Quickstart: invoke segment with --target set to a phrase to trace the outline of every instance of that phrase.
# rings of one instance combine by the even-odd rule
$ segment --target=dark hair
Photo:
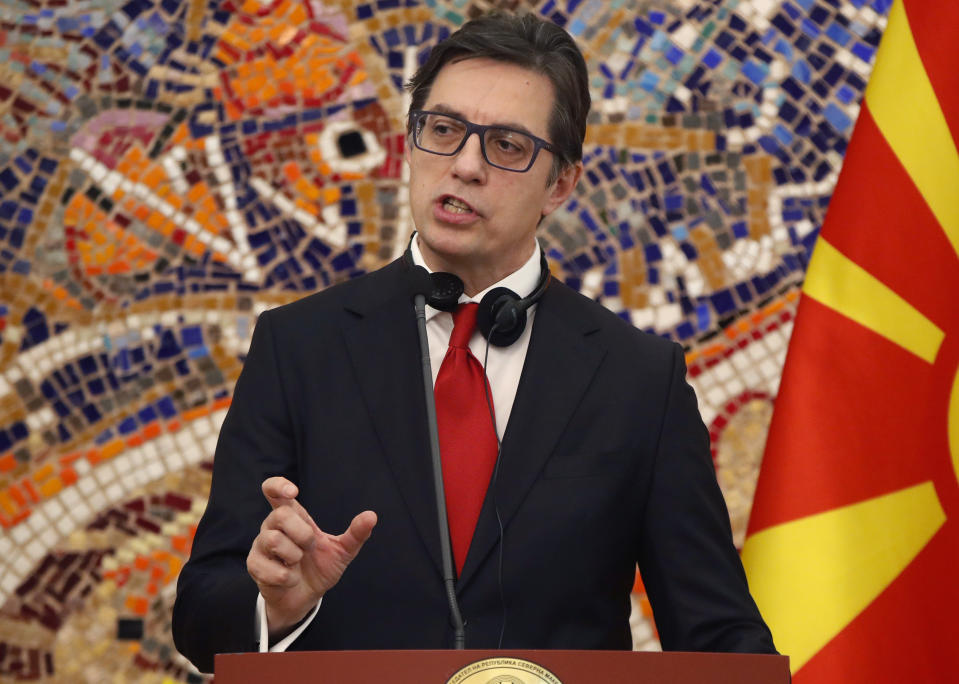
[[[516,65],[546,75],[554,88],[554,103],[548,125],[548,136],[560,154],[554,156],[548,184],[555,180],[564,166],[581,160],[587,115],[591,104],[585,60],[575,42],[567,32],[555,24],[528,13],[516,15],[497,12],[485,15],[466,23],[446,39],[433,47],[427,59],[406,85],[411,94],[410,110],[422,109],[439,71],[448,63],[471,58],[487,58]],[[408,134],[412,133],[408,114]]]

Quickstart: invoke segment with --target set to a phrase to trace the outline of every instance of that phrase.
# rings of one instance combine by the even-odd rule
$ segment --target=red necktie
[[[494,466],[498,447],[494,427],[486,397],[487,384],[482,365],[470,351],[468,344],[475,328],[478,303],[461,303],[453,313],[454,324],[448,350],[435,381],[434,390],[448,521],[457,574],[461,572]]]

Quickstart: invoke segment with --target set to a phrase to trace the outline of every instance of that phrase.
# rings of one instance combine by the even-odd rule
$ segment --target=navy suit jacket
[[[664,649],[775,653],[771,637],[749,594],[710,456],[708,433],[701,420],[679,346],[637,329],[554,279],[538,303],[529,349],[502,445],[498,482],[488,492],[456,590],[466,625],[466,648],[495,648],[502,628],[505,648],[630,649],[629,595],[639,563]],[[217,445],[209,504],[197,530],[191,557],[180,575],[172,625],[177,648],[203,670],[212,670],[214,653],[254,650],[254,608],[257,588],[245,570],[245,558],[269,508],[259,488],[264,478],[280,474],[299,484],[301,502],[323,530],[340,534],[359,511],[373,509],[380,519],[368,543],[324,600],[317,616],[291,648],[304,650],[442,648],[452,645],[452,630],[443,585],[417,333],[404,282],[404,264],[400,262],[261,315]],[[499,580],[500,542],[505,620]],[[496,508],[505,527],[501,542]]]

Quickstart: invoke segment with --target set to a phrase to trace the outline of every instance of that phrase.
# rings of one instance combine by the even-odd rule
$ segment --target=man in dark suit
[[[491,288],[505,285],[522,298],[541,291],[515,341],[488,351],[488,417],[481,411],[459,445],[446,434],[460,417],[438,398],[444,480],[458,477],[445,452],[474,448],[490,452],[463,463],[480,486],[473,510],[448,490],[459,606],[465,619],[467,648],[629,649],[629,594],[639,562],[664,649],[775,652],[770,635],[748,592],[709,454],[708,434],[699,416],[679,346],[639,331],[544,273],[534,232],[541,218],[566,202],[578,182],[589,97],[585,62],[567,33],[534,17],[488,16],[468,23],[435,49],[413,80],[409,129],[410,207],[417,232],[407,256],[379,271],[261,315],[217,448],[209,505],[197,530],[192,556],[180,576],[173,625],[177,647],[202,669],[211,670],[214,653],[262,649],[449,648],[453,633],[443,582],[416,328],[406,284],[413,264],[458,276],[464,284],[461,302],[480,301]],[[465,303],[452,314],[429,307],[427,326],[437,394],[447,391],[443,366]],[[474,358],[487,356],[483,333],[465,333]]]

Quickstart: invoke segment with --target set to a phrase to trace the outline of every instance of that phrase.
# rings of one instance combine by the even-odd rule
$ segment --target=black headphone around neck
[[[489,291],[480,302],[477,314],[477,327],[490,344],[501,347],[509,346],[519,338],[525,329],[527,321],[527,310],[541,298],[547,288],[550,278],[550,273],[545,254],[540,248],[540,278],[532,293],[524,298],[506,287],[499,287]],[[433,272],[428,274],[432,286],[426,303],[439,310],[450,312],[455,309],[464,290],[463,281],[454,274],[446,272]],[[404,254],[404,260],[409,268],[415,268],[411,247],[415,235],[411,238],[407,249]]]

